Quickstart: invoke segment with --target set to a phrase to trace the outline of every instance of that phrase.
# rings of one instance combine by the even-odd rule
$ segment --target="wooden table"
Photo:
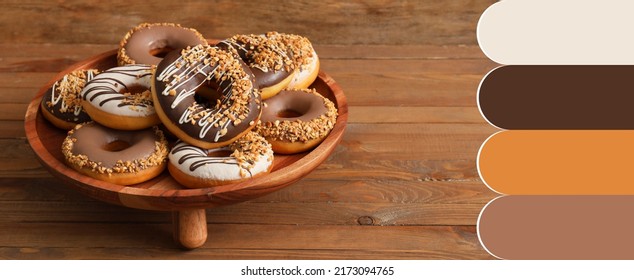
[[[496,130],[482,119],[476,106],[476,91],[481,78],[496,65],[485,57],[476,45],[443,46],[423,45],[353,47],[338,45],[315,45],[322,60],[322,68],[340,84],[348,99],[350,115],[347,130],[343,140],[329,159],[307,177],[284,189],[252,201],[206,210],[209,238],[205,245],[193,251],[182,251],[172,240],[171,213],[137,210],[111,205],[85,197],[71,190],[44,170],[36,160],[25,138],[23,123],[26,106],[41,86],[66,67],[89,56],[115,48],[114,44],[6,44],[0,44],[0,159],[0,259],[346,259],[492,259],[480,245],[476,232],[477,217],[483,206],[495,196],[480,180],[475,166],[477,151],[483,141]]]

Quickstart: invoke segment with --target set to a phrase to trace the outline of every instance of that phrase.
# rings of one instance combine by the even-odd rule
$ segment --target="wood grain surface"
[[[477,20],[484,9],[496,1],[492,0],[412,1],[361,0],[347,1],[327,0],[317,1],[303,0],[275,2],[242,0],[238,1],[223,0],[207,1],[203,0],[187,1],[135,1],[117,0],[104,3],[96,0],[48,1],[29,1],[7,0],[0,11],[0,37],[12,42],[39,43],[73,43],[108,44],[119,41],[128,30],[143,21],[154,22],[174,22],[198,30],[208,38],[225,38],[237,33],[259,33],[275,30],[282,32],[302,34],[323,44],[386,44],[391,45],[414,44],[475,44],[474,32]]]
[[[484,140],[496,130],[482,119],[476,106],[476,91],[481,78],[496,65],[485,57],[475,43],[475,25],[480,14],[492,1],[351,1],[344,4],[333,1],[321,1],[311,17],[305,17],[312,1],[296,1],[289,4],[289,11],[301,11],[284,17],[273,16],[280,7],[265,5],[248,21],[232,24],[221,21],[240,2],[218,1],[177,4],[150,4],[149,8],[134,3],[130,5],[115,1],[107,8],[99,6],[93,1],[28,2],[8,1],[0,14],[0,107],[0,259],[491,259],[479,244],[475,225],[481,208],[495,196],[479,179],[475,162],[478,149]],[[302,180],[286,188],[247,202],[205,210],[209,241],[194,251],[183,251],[172,240],[172,214],[168,212],[137,210],[100,202],[75,192],[53,177],[38,163],[25,137],[24,116],[29,101],[45,83],[66,67],[93,55],[115,48],[127,29],[141,21],[175,21],[195,27],[208,37],[221,37],[240,32],[254,33],[272,29],[309,35],[322,61],[322,69],[334,78],[345,92],[349,107],[348,125],[342,141],[327,160]],[[67,30],[67,34],[56,35],[59,30]],[[244,13],[256,8],[246,7]]]

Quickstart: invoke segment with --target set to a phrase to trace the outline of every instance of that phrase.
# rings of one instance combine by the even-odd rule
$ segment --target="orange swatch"
[[[634,195],[634,131],[628,130],[510,130],[500,132],[493,135],[483,143],[478,156],[478,170],[482,179],[489,188],[501,194],[565,195]]]

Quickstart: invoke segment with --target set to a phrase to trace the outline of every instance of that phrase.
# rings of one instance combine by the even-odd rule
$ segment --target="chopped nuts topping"
[[[324,137],[330,133],[335,124],[338,113],[334,103],[326,98],[323,98],[324,104],[327,110],[325,114],[306,122],[299,120],[295,120],[291,121],[287,120],[276,120],[273,122],[262,122],[256,126],[256,131],[266,138],[291,142],[300,141],[305,142]],[[298,90],[298,95],[302,92],[306,94],[315,94],[320,95],[313,89],[311,90]]]
[[[140,93],[123,93],[123,97],[124,97],[119,106],[130,106],[130,110],[140,111],[142,110],[136,107],[148,107],[153,106],[153,102],[150,90],[146,90]]]
[[[46,102],[47,107],[51,108],[61,101],[61,105],[59,111],[63,113],[71,112],[77,115],[82,110],[80,93],[86,84],[93,76],[98,74],[98,70],[94,69],[90,69],[88,70],[76,70],[66,75],[60,80],[55,82],[55,83],[52,87],[52,91],[51,100]]]
[[[77,138],[73,137],[75,131],[82,128],[83,124],[78,124],[73,130],[69,131],[67,136],[62,144],[62,152],[68,163],[69,163],[80,168],[87,168],[94,172],[97,172],[101,174],[126,173],[135,173],[153,166],[159,165],[166,161],[166,159],[168,152],[167,142],[162,131],[156,127],[153,128],[156,136],[158,140],[155,143],[154,152],[146,158],[135,159],[134,161],[117,161],[114,166],[105,166],[100,162],[95,161],[82,154],[73,154],[72,150]]]
[[[252,80],[244,70],[240,60],[228,52],[212,46],[199,45],[181,50],[181,56],[172,65],[165,69],[156,77],[166,85],[163,95],[170,95],[175,96],[175,102],[182,102],[181,95],[191,94],[196,88],[189,88],[182,81],[190,80],[192,75],[197,75],[205,72],[208,80],[213,79],[224,88],[218,91],[223,92],[223,98],[218,99],[207,106],[194,102],[187,107],[184,117],[179,118],[181,122],[200,126],[202,130],[207,131],[204,126],[222,127],[218,132],[218,138],[227,134],[227,125],[231,123],[237,125],[247,118],[250,112],[249,104],[251,100],[257,100],[257,90],[253,88]],[[213,71],[205,71],[205,69],[213,69]],[[232,83],[223,82],[228,80]],[[201,134],[200,138],[205,137]]]
[[[138,63],[127,54],[126,47],[128,42],[135,32],[145,29],[149,29],[156,26],[171,27],[175,27],[182,28],[185,30],[191,31],[198,38],[200,42],[206,44],[206,40],[196,29],[183,27],[178,24],[170,23],[142,23],[128,31],[125,35],[120,42],[118,51],[117,55],[117,59],[118,65],[122,66],[129,64],[134,64]]]
[[[260,156],[267,156],[269,161],[273,161],[273,154],[271,146],[263,137],[254,131],[251,131],[228,146],[235,151],[230,155],[237,160],[239,166],[246,171],[251,169]],[[247,177],[248,172],[240,172],[242,177]]]
[[[260,69],[265,72],[285,70],[289,73],[303,65],[307,65],[312,59],[313,55],[313,48],[308,39],[298,35],[286,34],[275,32],[270,32],[260,35],[248,34],[250,35],[236,35],[225,41],[231,48],[232,52],[239,54],[248,61],[244,61],[251,67]]]

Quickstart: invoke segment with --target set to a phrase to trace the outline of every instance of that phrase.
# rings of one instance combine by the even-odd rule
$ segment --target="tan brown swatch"
[[[497,198],[490,202],[483,210],[478,222],[478,232],[482,245],[495,257],[507,259],[634,259],[634,219],[630,218],[634,210],[634,196],[533,196],[516,195]]]

